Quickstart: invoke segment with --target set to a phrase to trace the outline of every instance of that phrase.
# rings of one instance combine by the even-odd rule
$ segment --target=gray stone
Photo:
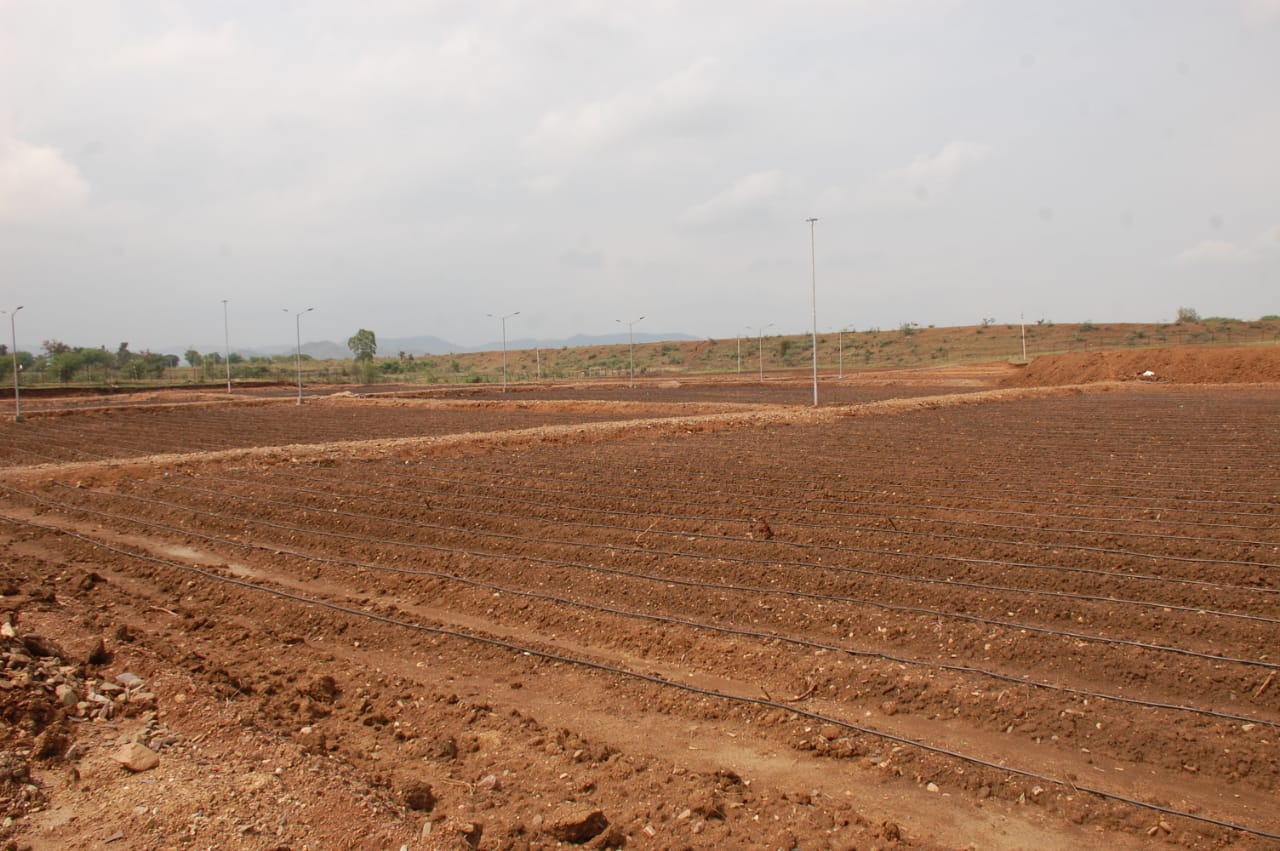
[[[158,766],[160,760],[159,755],[146,746],[136,742],[131,742],[123,746],[111,757],[130,771],[136,773],[153,769]]]
[[[75,688],[68,684],[60,684],[55,688],[55,693],[65,708],[75,708],[81,699],[81,696]]]

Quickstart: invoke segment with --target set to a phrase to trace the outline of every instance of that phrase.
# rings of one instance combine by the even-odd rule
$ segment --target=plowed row
[[[229,605],[248,632],[271,623],[318,647],[337,637],[318,623],[334,617],[345,645],[354,641],[411,684],[467,678],[511,687],[484,692],[504,710],[537,715],[595,740],[674,760],[686,745],[622,730],[656,719],[751,753],[723,767],[745,777],[755,768],[831,793],[888,783],[880,813],[857,797],[870,824],[890,815],[918,840],[962,845],[975,837],[929,808],[1037,807],[1036,825],[1009,842],[1069,846],[1099,829],[1121,842],[1156,834],[1192,847],[1268,845],[1280,835],[1274,801],[1280,786],[1280,452],[1280,398],[1270,391],[1136,387],[1122,391],[908,412],[676,434],[638,432],[605,440],[350,460],[165,464],[156,468],[11,480],[4,497],[9,515],[40,535],[69,530],[68,550],[176,595],[171,606]],[[112,417],[105,432],[74,417],[31,423],[25,442],[5,448],[7,464],[46,458],[119,457],[146,449],[221,449],[246,427],[261,442],[291,443],[462,430],[488,430],[636,415],[505,407],[476,410],[351,405],[154,411]],[[597,795],[625,820],[635,820],[624,787]],[[356,730],[342,752],[358,766],[369,761]],[[697,842],[731,842],[731,818]],[[814,828],[796,837],[804,848],[822,844]],[[283,735],[292,734],[288,713],[274,719]],[[340,607],[318,620],[316,603]]]
[[[536,428],[560,424],[602,422],[682,413],[688,415],[720,409],[705,405],[610,405],[550,406],[537,402],[514,403],[446,401],[411,404],[334,397],[314,400],[290,410],[287,403],[207,403],[31,413],[26,424],[0,422],[0,467],[141,457],[158,454],[215,451],[261,446],[305,445],[357,440],[389,439]]]

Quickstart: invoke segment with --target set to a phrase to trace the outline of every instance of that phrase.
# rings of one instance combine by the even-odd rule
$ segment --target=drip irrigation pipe
[[[360,610],[334,602],[217,574],[200,568],[128,550],[67,530],[27,521],[16,521],[6,517],[5,521],[67,536],[121,556],[163,566],[217,582],[301,604],[338,612],[347,616],[398,628],[480,644],[517,654],[613,675],[724,702],[778,710],[819,724],[831,724],[857,733],[1002,773],[1006,773],[1147,810],[1270,839],[1280,840],[1280,833],[1161,805],[1117,793],[1075,783],[1031,770],[1004,765],[976,756],[868,727],[771,699],[735,695],[609,664],[552,652],[501,639],[446,627],[419,623]]]

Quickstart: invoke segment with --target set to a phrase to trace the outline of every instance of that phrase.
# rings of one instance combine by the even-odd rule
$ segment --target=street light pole
[[[773,326],[774,322],[766,325],[757,327],[753,326],[747,326],[747,330],[756,332],[758,337],[759,378],[760,383],[763,384],[763,360],[762,337],[763,330]]]
[[[508,374],[507,367],[507,350],[505,324],[506,320],[520,314],[520,310],[513,313],[499,317],[493,314],[486,314],[491,318],[500,318],[502,330],[503,362],[503,382],[502,393],[507,393]]]
[[[839,331],[839,378],[843,380],[843,334],[852,330],[851,325],[845,325]]]
[[[16,343],[16,313],[24,308],[19,306],[11,311],[2,311],[9,313],[11,321],[11,353],[13,360],[15,411],[14,422],[23,422],[24,419],[21,412],[19,378],[18,350]]]
[[[296,350],[295,358],[298,394],[297,401],[297,405],[301,406],[303,403],[303,392],[300,359],[301,355],[300,342],[300,319],[301,315],[313,311],[314,307],[310,307],[295,314]],[[288,314],[290,309],[286,308],[282,310]]]
[[[813,322],[812,342],[813,354],[813,405],[818,406],[818,367],[817,342],[816,293],[816,262],[814,228],[818,219],[814,216],[805,220],[810,224],[811,236],[811,283]]]
[[[228,300],[223,298],[222,302],[224,309],[224,350],[226,366],[227,391],[230,396],[232,392],[230,363],[229,358],[229,337],[228,312]]]
[[[1023,364],[1027,364],[1025,324],[1025,315],[1020,312],[1021,337],[1022,353],[1022,360]]]
[[[838,333],[838,377],[841,381],[843,378],[843,334],[845,329],[841,328]]]
[[[619,324],[623,324],[627,325],[629,333],[629,368],[630,374],[629,387],[634,388],[634,351],[633,326],[644,319],[643,315],[629,322],[622,320],[616,320]]]

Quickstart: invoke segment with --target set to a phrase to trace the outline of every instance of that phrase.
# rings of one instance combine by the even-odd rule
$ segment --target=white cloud
[[[419,101],[424,97],[482,102],[509,83],[512,73],[498,41],[476,29],[465,28],[445,35],[435,44],[416,42],[411,45],[391,48],[381,47],[363,52],[348,67],[339,69],[338,85],[352,97],[382,96]]]
[[[714,89],[710,71],[712,63],[704,59],[696,62],[647,89],[640,91],[625,91],[608,98],[584,104],[575,108],[554,110],[543,113],[536,127],[526,138],[526,145],[535,151],[549,156],[574,157],[647,132],[679,130],[698,123]]]
[[[590,270],[597,269],[603,266],[605,261],[604,255],[598,251],[581,248],[572,248],[561,253],[559,260],[562,266],[577,270]]]
[[[955,140],[948,143],[936,154],[918,157],[908,165],[883,173],[873,181],[869,194],[871,199],[876,201],[899,202],[910,200],[925,201],[944,190],[961,174],[976,167],[990,156],[991,148],[987,145],[979,142],[964,140]]]
[[[58,150],[52,147],[32,145],[13,136],[0,135],[0,220],[17,220],[41,218],[79,207],[86,201],[90,187],[74,164],[67,161]]]
[[[696,225],[705,225],[737,217],[747,212],[765,207],[785,194],[791,182],[783,171],[769,170],[745,175],[737,179],[726,189],[707,200],[687,209],[681,216],[682,221]]]
[[[171,29],[155,38],[127,43],[114,53],[113,62],[117,67],[142,69],[151,71],[183,65],[187,63],[219,59],[232,55],[238,50],[239,41],[235,27],[229,23],[212,30],[202,31],[183,27]]]
[[[559,189],[563,182],[563,175],[554,173],[545,173],[526,178],[522,183],[528,191],[535,194],[546,194],[554,192]]]
[[[1244,5],[1246,18],[1253,22],[1267,24],[1280,19],[1280,0],[1245,0]]]
[[[1252,262],[1257,256],[1253,250],[1225,240],[1204,240],[1178,254],[1173,259],[1174,264],[1181,266],[1206,265],[1236,265]]]

